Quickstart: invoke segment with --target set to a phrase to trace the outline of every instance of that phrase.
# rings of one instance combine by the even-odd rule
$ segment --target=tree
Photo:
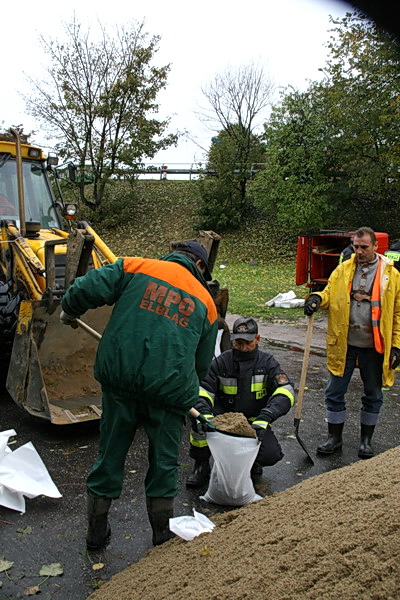
[[[81,201],[92,208],[100,205],[111,176],[125,174],[146,157],[152,158],[158,151],[176,143],[177,135],[165,134],[170,120],[157,120],[155,116],[159,108],[156,102],[157,95],[166,85],[169,66],[156,67],[152,63],[158,48],[159,36],[150,37],[143,30],[143,24],[132,23],[126,28],[116,28],[115,38],[101,26],[101,38],[91,42],[90,30],[84,31],[74,18],[71,24],[65,24],[66,43],[41,38],[41,43],[50,60],[50,66],[46,69],[48,77],[42,81],[30,80],[35,91],[26,99],[30,113],[43,123],[50,137],[57,140],[57,150],[65,160],[76,160],[79,164]],[[90,200],[86,197],[84,183],[85,166],[89,163],[94,177],[93,194]]]
[[[200,182],[200,188],[202,203],[198,211],[201,221],[199,227],[210,229],[222,230],[239,226],[244,213],[248,206],[246,190],[247,180],[254,175],[255,170],[260,163],[264,161],[265,146],[256,135],[252,135],[246,162],[238,162],[238,147],[237,143],[238,135],[230,136],[230,129],[239,127],[235,125],[225,131],[221,130],[210,148],[207,166],[207,174]]]
[[[365,225],[387,230],[389,217],[399,209],[400,161],[399,151],[400,111],[399,52],[390,35],[380,29],[359,12],[349,13],[341,20],[330,19],[334,26],[328,44],[329,53],[323,82],[311,82],[305,93],[288,90],[265,128],[265,139],[267,146],[267,168],[258,176],[253,188],[255,201],[290,231],[322,227]]]
[[[340,179],[334,157],[329,149],[333,131],[326,117],[324,98],[320,97],[316,84],[303,93],[293,90],[282,92],[283,99],[280,105],[275,107],[265,128],[264,140],[267,147],[265,169],[257,175],[251,189],[252,201],[260,207],[287,232],[294,232],[305,227],[318,228],[325,222],[330,222],[337,207],[332,205],[331,200]]]
[[[359,12],[349,13],[341,20],[330,19],[335,26],[328,44],[330,55],[327,62],[327,67],[332,83],[328,92],[330,117],[337,131],[336,146],[341,153],[343,169],[346,171],[355,215],[362,211],[373,228],[387,228],[388,220],[400,208],[400,128],[400,50],[392,35],[384,31]]]
[[[218,133],[210,148],[207,164],[208,170],[213,172],[203,184],[203,204],[200,208],[204,226],[212,226],[216,228],[234,227],[239,224],[247,205],[247,182],[254,163],[262,162],[264,148],[256,131],[262,122],[261,118],[266,108],[270,105],[273,88],[273,84],[266,76],[263,69],[252,64],[233,70],[227,70],[221,75],[219,75],[202,91],[210,107],[199,117]]]

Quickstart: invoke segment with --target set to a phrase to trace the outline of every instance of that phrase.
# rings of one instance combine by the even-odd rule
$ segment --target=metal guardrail
[[[131,173],[138,175],[150,175],[159,174],[161,179],[167,179],[168,174],[175,175],[187,175],[191,178],[192,175],[216,175],[216,170],[206,168],[201,166],[201,163],[192,163],[188,167],[189,163],[173,163],[172,165],[158,164],[149,164],[147,167],[145,163],[142,167],[136,167]],[[252,165],[252,167],[248,172],[248,176],[253,177],[260,169],[261,163],[259,163]],[[234,170],[234,174],[240,174],[242,171],[239,169]]]

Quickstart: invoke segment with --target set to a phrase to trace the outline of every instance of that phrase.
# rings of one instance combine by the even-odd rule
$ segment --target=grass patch
[[[172,240],[196,238],[195,224],[197,219],[196,210],[200,199],[197,181],[139,181],[131,183],[115,181],[99,212],[91,213],[85,208],[81,217],[92,222],[97,232],[117,256],[141,256],[157,258],[168,252]],[[271,320],[286,320],[297,319],[303,315],[303,309],[283,309],[266,307],[264,303],[279,293],[293,290],[300,299],[306,296],[306,287],[295,286],[295,265],[296,239],[287,237],[275,228],[275,224],[253,209],[244,219],[240,229],[223,233],[218,255],[212,276],[219,281],[221,286],[229,289],[229,312]]]
[[[305,286],[295,286],[295,269],[292,261],[283,261],[260,265],[243,264],[243,262],[229,261],[225,263],[217,258],[217,262],[213,271],[213,277],[220,281],[221,287],[229,288],[229,312],[269,320],[292,320],[304,316],[302,308],[296,309],[285,309],[265,306],[265,302],[282,292],[293,290],[298,298],[304,298],[307,292]]]

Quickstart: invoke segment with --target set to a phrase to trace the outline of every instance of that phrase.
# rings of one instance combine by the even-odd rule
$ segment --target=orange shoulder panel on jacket
[[[128,257],[123,259],[124,263],[124,273],[141,273],[156,278],[182,290],[196,297],[207,307],[208,315],[208,319],[212,325],[217,318],[217,313],[215,304],[210,294],[204,287],[190,272],[187,268],[177,263],[170,261],[164,261],[139,257]]]

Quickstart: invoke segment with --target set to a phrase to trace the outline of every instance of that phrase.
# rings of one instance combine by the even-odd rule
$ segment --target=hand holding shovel
[[[208,431],[215,431],[217,430],[215,425],[208,419],[202,414],[194,408],[191,408],[189,411],[190,416],[196,419],[206,426]]]

